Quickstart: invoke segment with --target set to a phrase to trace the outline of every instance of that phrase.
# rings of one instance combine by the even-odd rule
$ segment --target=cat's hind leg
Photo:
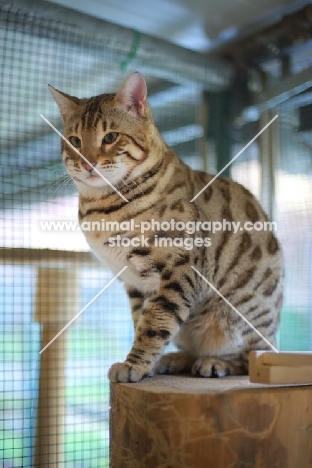
[[[183,372],[191,372],[191,370],[196,358],[185,352],[174,352],[168,353],[163,355],[160,359],[155,368],[156,373],[161,374],[177,374]]]
[[[240,354],[228,354],[230,355],[218,356],[215,357],[211,356],[198,357],[195,361],[192,367],[191,371],[194,376],[209,377],[223,377],[227,375],[244,375],[248,374],[248,360],[246,355]]]

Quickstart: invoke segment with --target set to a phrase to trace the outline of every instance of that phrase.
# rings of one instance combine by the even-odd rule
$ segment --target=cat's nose
[[[94,167],[96,166],[96,162],[89,162],[83,161],[82,163],[82,167],[88,171],[88,172],[92,172]]]

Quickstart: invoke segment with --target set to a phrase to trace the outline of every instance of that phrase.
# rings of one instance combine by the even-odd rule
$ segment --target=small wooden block
[[[278,384],[312,384],[312,353],[306,352],[282,352],[278,353],[263,351],[252,351],[249,355],[249,380],[253,383]]]

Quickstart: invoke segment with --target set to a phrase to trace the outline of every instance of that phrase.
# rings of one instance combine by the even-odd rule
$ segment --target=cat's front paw
[[[229,366],[227,362],[220,359],[215,358],[211,357],[202,357],[197,359],[193,365],[192,369],[192,373],[195,377],[198,375],[204,377],[222,377],[230,374]]]
[[[133,364],[126,362],[120,363],[116,363],[112,365],[108,372],[108,377],[111,382],[132,383],[138,382],[145,378],[153,375],[153,373],[148,371],[144,366],[137,364]]]

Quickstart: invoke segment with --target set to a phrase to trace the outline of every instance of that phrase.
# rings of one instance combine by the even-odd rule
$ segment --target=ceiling
[[[62,21],[67,24],[75,23],[74,14],[71,22],[70,13],[52,6],[52,10],[60,10],[54,21],[38,21],[30,16],[25,19],[23,8],[19,14],[10,9],[3,9],[0,28],[0,40],[5,46],[0,53],[3,87],[1,98],[2,117],[0,121],[1,152],[0,157],[0,181],[4,195],[0,200],[0,208],[32,204],[34,200],[43,200],[55,198],[55,193],[65,195],[73,189],[66,184],[65,169],[60,160],[58,135],[39,117],[41,113],[58,128],[62,128],[58,110],[47,90],[47,83],[51,83],[59,89],[77,96],[89,96],[107,92],[114,92],[122,82],[126,73],[136,70],[137,62],[131,63],[126,71],[122,69],[122,59],[108,47],[103,51],[102,44],[94,41],[89,29],[77,28],[67,30]],[[48,10],[47,3],[58,4],[171,42],[198,51],[210,50],[231,37],[239,37],[278,20],[282,15],[301,8],[312,1],[252,0],[205,0],[163,0],[149,2],[154,8],[148,8],[146,0],[92,0],[87,3],[80,0],[55,0],[48,2],[25,0],[15,3],[28,5],[30,10],[33,5],[40,5],[39,12]],[[148,86],[150,103],[156,123],[168,144],[174,147],[180,157],[194,168],[200,169],[203,160],[200,155],[203,132],[202,115],[199,111],[202,97],[202,86],[199,80],[182,82],[179,72],[171,82],[167,75],[160,76],[162,65],[153,56],[151,60],[153,70],[143,68]],[[297,66],[311,66],[311,48],[302,60],[296,52]],[[193,54],[188,51],[179,51],[191,58],[198,55],[206,60],[205,54]],[[127,54],[129,48],[128,37],[133,35],[125,34],[124,45]],[[106,34],[110,42],[113,38],[107,25]],[[28,33],[33,27],[37,34]],[[158,41],[149,40],[153,45]]]
[[[158,37],[193,50],[202,51],[207,51],[221,44],[225,41],[245,35],[267,25],[277,22],[282,16],[298,9],[312,1],[304,0],[157,0],[157,2],[148,2],[141,0],[96,0],[50,0],[51,3],[55,3],[126,27],[131,28],[150,35]]]

